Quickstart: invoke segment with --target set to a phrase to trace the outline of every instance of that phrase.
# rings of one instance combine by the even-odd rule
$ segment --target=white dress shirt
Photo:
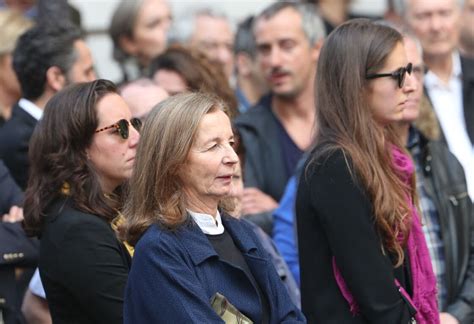
[[[224,233],[224,229],[219,211],[218,210],[215,218],[211,215],[207,214],[192,212],[194,211],[187,210],[193,219],[197,224],[203,232],[204,234],[211,235],[218,235]]]
[[[32,102],[26,99],[23,98],[19,100],[18,104],[20,107],[34,118],[37,120],[40,120],[43,114],[43,110],[37,106]]]

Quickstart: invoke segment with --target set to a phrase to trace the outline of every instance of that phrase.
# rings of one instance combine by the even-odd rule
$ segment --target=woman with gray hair
[[[305,322],[303,315],[292,303],[271,261],[248,224],[230,216],[221,202],[232,189],[232,181],[238,158],[233,148],[234,138],[229,118],[224,112],[224,104],[213,96],[200,93],[189,93],[173,96],[160,103],[147,117],[138,149],[136,163],[130,185],[131,191],[124,210],[127,240],[135,246],[134,259],[125,294],[124,323],[219,323],[227,316],[246,323],[279,323],[287,321],[294,323]]]
[[[171,14],[169,6],[166,0],[122,0],[114,12],[109,29],[109,34],[113,42],[113,56],[121,68],[123,75],[123,81],[131,81],[143,75],[151,60],[163,52],[167,45],[167,34],[171,21]]]

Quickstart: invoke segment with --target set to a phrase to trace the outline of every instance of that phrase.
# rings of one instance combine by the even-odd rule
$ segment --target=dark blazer
[[[26,287],[22,286],[20,281],[15,278],[15,267],[32,268],[36,267],[38,259],[38,251],[39,243],[36,239],[28,238],[24,232],[19,222],[15,223],[6,223],[0,222],[0,313],[3,317],[5,324],[19,324],[22,318],[21,311],[21,303],[24,290]]]
[[[341,150],[327,156],[322,156],[303,170],[299,183],[296,204],[296,214],[298,234],[301,281],[302,310],[307,317],[309,323],[338,324],[365,324],[369,323],[392,324],[409,324],[409,310],[394,282],[395,277],[405,289],[410,292],[409,274],[406,274],[407,265],[395,269],[388,253],[384,254],[381,248],[382,244],[373,222],[372,206],[364,191],[352,180],[351,171]],[[348,303],[343,296],[336,281],[332,265],[333,256],[348,288],[360,308],[360,314],[353,317]]]
[[[152,225],[141,238],[135,248],[133,263],[126,289],[124,312],[124,322],[132,324],[149,323],[224,323],[210,306],[211,297],[217,292],[223,294],[238,309],[256,323],[260,323],[260,300],[256,291],[241,269],[221,260],[206,236],[194,222],[190,221],[175,231],[160,228],[158,225]],[[256,281],[267,298],[270,306],[270,323],[300,323],[305,322],[303,315],[293,304],[272,263],[248,224],[224,215],[222,219],[225,230],[229,232],[237,247],[242,253]]]
[[[28,152],[29,142],[37,122],[37,120],[25,111],[17,104],[13,108],[12,117],[0,129],[0,159],[2,159],[9,170],[16,183],[24,190],[28,180],[28,167],[29,169]]]
[[[123,295],[130,264],[130,258],[123,245],[117,238],[109,223],[94,215],[85,213],[75,209],[69,198],[63,198],[56,201],[46,212],[47,217],[40,240],[40,254],[39,267],[41,279],[45,290],[52,318],[54,323],[122,323],[123,314]]]
[[[467,131],[472,144],[474,145],[474,59],[463,57],[461,56],[462,85],[464,114],[466,123]]]
[[[0,160],[0,215],[8,213],[9,209],[14,205],[21,206],[23,202],[23,194],[22,192],[11,176],[8,169],[4,164],[2,160]]]

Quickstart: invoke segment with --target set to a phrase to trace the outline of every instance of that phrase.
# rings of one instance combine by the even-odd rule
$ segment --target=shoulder
[[[336,149],[332,151],[321,154],[319,148],[315,148],[310,154],[303,168],[300,181],[309,181],[312,177],[323,178],[329,178],[342,175],[346,176],[352,174],[353,170],[350,157],[341,149]]]
[[[463,79],[474,81],[474,59],[466,57],[461,56],[461,67],[463,75]]]
[[[235,123],[238,129],[244,128],[260,128],[266,125],[275,123],[275,118],[271,109],[271,96],[264,96],[261,100],[256,106],[252,107],[246,112],[235,119]]]

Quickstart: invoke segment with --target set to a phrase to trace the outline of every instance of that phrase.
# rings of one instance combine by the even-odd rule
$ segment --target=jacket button
[[[430,172],[431,170],[431,166],[429,165],[428,164],[425,168],[426,173],[427,172]]]

